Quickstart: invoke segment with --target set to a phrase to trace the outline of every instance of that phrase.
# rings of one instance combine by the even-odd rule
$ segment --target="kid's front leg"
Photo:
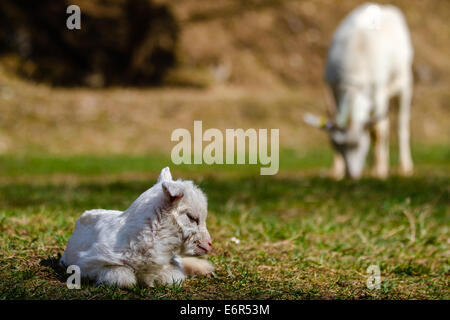
[[[152,287],[158,284],[162,284],[162,285],[166,284],[181,283],[186,277],[183,271],[181,260],[178,256],[174,256],[169,264],[164,266],[156,273],[152,272],[153,273],[144,274],[140,276],[140,281],[151,287]]]
[[[123,288],[128,288],[133,286],[137,284],[136,278],[134,272],[130,269],[126,267],[122,266],[110,266],[102,268],[98,273],[97,280],[98,284],[102,283],[103,284],[113,286],[117,286]]]

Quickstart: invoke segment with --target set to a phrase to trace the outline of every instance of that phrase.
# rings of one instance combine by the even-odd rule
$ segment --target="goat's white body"
[[[107,210],[99,209],[86,211],[77,221],[73,234],[69,240],[65,251],[61,259],[63,266],[76,265],[80,267],[81,276],[94,280],[100,283],[113,284],[124,287],[130,286],[142,281],[151,286],[155,283],[168,283],[185,279],[182,260],[179,256],[183,242],[182,235],[179,231],[179,227],[172,216],[163,214],[161,209],[164,205],[164,195],[161,182],[159,182],[138,197],[126,211]],[[197,270],[203,275],[212,271],[212,267],[207,261],[194,258],[185,260],[190,264],[186,268]]]
[[[372,4],[364,4],[351,12],[341,23],[335,33],[329,50],[325,77],[330,86],[349,85],[369,90],[373,87],[384,87],[387,92],[392,94],[396,93],[411,80],[411,68],[413,56],[413,50],[407,25],[401,11],[393,6],[383,6]]]
[[[340,127],[347,127],[350,119],[354,128],[362,127],[371,117],[378,117],[382,119],[375,126],[375,136],[379,139],[375,140],[375,171],[380,176],[387,176],[388,162],[388,120],[384,118],[387,114],[390,98],[397,95],[400,97],[399,133],[400,157],[402,168],[405,172],[412,171],[412,163],[409,146],[409,131],[410,103],[412,92],[412,70],[413,50],[407,25],[403,15],[400,10],[393,6],[388,5],[384,6],[368,3],[356,8],[344,19],[335,32],[329,49],[326,67],[325,78],[333,92],[337,107],[336,122]],[[343,160],[338,157],[335,162],[336,175],[343,175]],[[356,177],[360,174],[360,164],[357,171]]]

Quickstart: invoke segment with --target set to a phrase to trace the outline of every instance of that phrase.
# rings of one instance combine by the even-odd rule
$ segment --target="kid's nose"
[[[210,236],[209,237],[209,233],[203,240],[201,245],[207,253],[211,251],[212,245],[212,240]]]

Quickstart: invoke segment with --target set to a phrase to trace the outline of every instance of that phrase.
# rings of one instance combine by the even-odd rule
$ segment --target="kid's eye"
[[[199,218],[195,217],[194,218],[191,214],[187,214],[188,217],[190,221],[194,223],[199,224]]]

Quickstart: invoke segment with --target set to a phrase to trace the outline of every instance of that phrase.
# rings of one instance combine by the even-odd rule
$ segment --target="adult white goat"
[[[333,170],[335,177],[340,178],[346,175],[352,178],[360,178],[369,148],[371,137],[374,138],[374,174],[382,179],[388,175],[389,152],[389,121],[387,117],[390,97],[399,96],[399,141],[401,172],[405,174],[411,174],[413,167],[410,150],[410,105],[412,93],[412,70],[413,50],[407,25],[404,16],[398,8],[390,5],[383,6],[370,3],[366,3],[356,8],[344,19],[335,32],[329,49],[326,67],[325,78],[332,91],[336,107],[328,121],[309,114],[303,119],[308,123],[324,129],[329,133],[335,151]]]

